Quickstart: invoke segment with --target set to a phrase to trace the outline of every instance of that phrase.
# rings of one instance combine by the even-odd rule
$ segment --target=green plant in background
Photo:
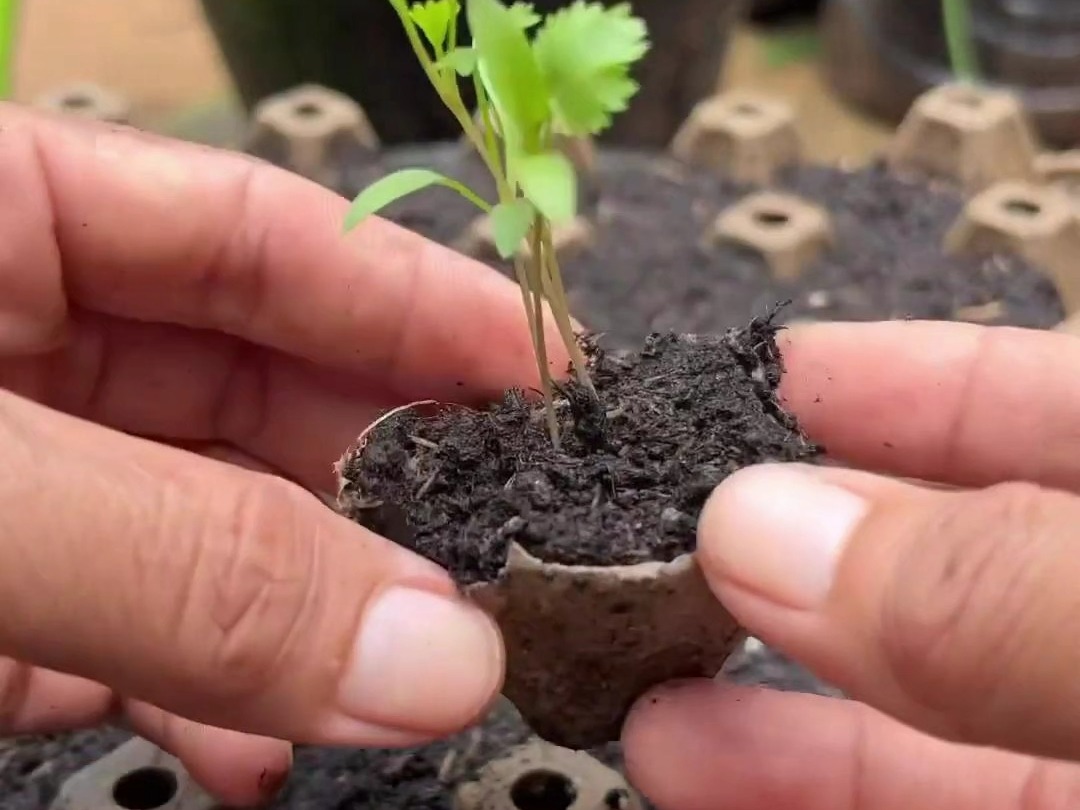
[[[782,68],[794,64],[813,61],[821,57],[822,45],[817,20],[809,23],[801,23],[789,26],[778,26],[774,29],[770,29],[764,39],[764,55],[767,66],[773,69]]]
[[[624,110],[638,87],[629,70],[649,49],[645,23],[631,14],[629,3],[609,7],[581,0],[542,19],[530,3],[516,2],[508,7],[498,0],[463,0],[472,43],[459,45],[459,21],[462,10],[460,0],[429,0],[408,4],[406,0],[389,0],[401,19],[410,42],[430,82],[484,162],[495,183],[497,199],[491,203],[456,180],[426,169],[406,169],[378,180],[358,195],[346,216],[346,232],[389,203],[427,187],[441,186],[453,189],[490,216],[497,251],[505,259],[513,258],[537,361],[552,441],[559,443],[543,323],[543,304],[548,303],[581,385],[596,395],[573,330],[563,283],[553,244],[552,229],[576,216],[578,193],[574,167],[555,142],[556,136],[594,136],[609,127],[613,115]],[[478,99],[475,116],[462,101],[459,81],[471,81]]]
[[[974,82],[979,78],[979,67],[974,38],[972,31],[971,13],[968,0],[942,0],[942,12],[949,59],[953,75],[961,81]]]
[[[11,97],[13,90],[14,56],[15,44],[17,33],[19,4],[18,0],[0,0],[0,100],[5,100]]]

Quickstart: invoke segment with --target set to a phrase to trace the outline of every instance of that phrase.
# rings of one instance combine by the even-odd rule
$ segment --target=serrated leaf
[[[512,202],[498,204],[491,211],[491,221],[496,248],[500,256],[506,260],[516,254],[532,225],[536,215],[536,210],[528,200],[519,198]]]
[[[526,31],[534,27],[541,22],[541,16],[537,14],[533,3],[519,1],[512,4],[509,8],[510,13],[513,15],[516,23],[521,29]]]
[[[509,141],[522,141],[550,118],[550,106],[547,88],[525,32],[518,23],[518,16],[498,0],[466,0],[466,12],[475,50],[478,56],[478,70],[492,104],[497,110],[505,138]]]
[[[477,62],[477,55],[474,49],[470,47],[458,47],[447,53],[435,64],[438,69],[447,68],[454,70],[457,74],[467,77],[472,75],[476,68]]]
[[[572,164],[566,156],[560,152],[520,155],[515,162],[515,179],[521,187],[525,197],[547,218],[554,223],[568,221],[576,215],[578,192],[576,175]]]
[[[437,172],[425,169],[403,169],[379,179],[366,188],[355,198],[346,215],[343,229],[348,232],[357,226],[363,220],[394,202],[408,195],[432,186],[442,186],[452,189],[483,210],[490,211],[491,206],[462,183]]]
[[[630,73],[631,67],[647,53],[649,46],[645,23],[633,15],[627,2],[607,8],[599,3],[576,0],[573,4],[548,16],[534,39],[533,50],[551,97],[552,109],[559,129],[571,135],[595,135],[608,127],[614,114],[625,110],[638,87]]]
[[[439,50],[444,48],[453,21],[460,11],[459,0],[427,0],[423,2],[415,2],[409,8],[409,16],[416,25],[424,34],[433,47]]]

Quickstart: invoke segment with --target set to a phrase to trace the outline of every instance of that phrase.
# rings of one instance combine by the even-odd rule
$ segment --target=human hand
[[[178,756],[200,782],[231,806],[259,802],[275,791],[290,768],[290,742],[360,746],[410,745],[457,731],[480,714],[502,685],[502,650],[494,624],[460,599],[444,572],[338,516],[307,491],[332,491],[332,464],[383,406],[416,398],[487,399],[509,385],[535,385],[529,334],[515,286],[494,272],[375,218],[346,239],[340,233],[347,201],[297,177],[245,158],[121,129],[55,120],[4,105],[0,114],[0,452],[0,707],[0,734],[56,731],[118,719]]]
[[[632,778],[664,810],[911,810],[1053,810],[1080,807],[1080,721],[1080,409],[1080,340],[1061,334],[962,325],[903,322],[886,324],[820,325],[794,328],[782,342],[788,371],[781,392],[806,429],[835,459],[894,478],[837,469],[767,466],[741,471],[719,486],[699,521],[699,558],[714,592],[754,635],[805,664],[856,700],[851,701],[738,687],[710,681],[670,685],[641,700],[627,723],[625,739]]]

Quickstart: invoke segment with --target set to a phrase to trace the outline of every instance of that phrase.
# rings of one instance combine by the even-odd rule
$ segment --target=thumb
[[[93,426],[0,392],[0,541],[0,656],[83,677],[196,722],[295,742],[390,747],[447,735],[470,724],[496,695],[502,676],[502,649],[494,623],[458,597],[447,575],[431,564],[352,524],[292,483]]]
[[[927,732],[956,741],[1000,747],[1050,757],[1080,759],[1080,536],[1080,498],[1026,484],[1005,484],[978,491],[932,489],[852,471],[769,464],[736,473],[719,486],[703,512],[699,529],[699,559],[716,594],[751,632],[795,658],[848,694]]]

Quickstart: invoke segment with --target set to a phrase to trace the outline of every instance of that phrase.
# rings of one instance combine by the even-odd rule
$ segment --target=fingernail
[[[869,508],[866,502],[854,493],[824,480],[811,466],[768,464],[736,472],[717,487],[703,511],[699,526],[699,553],[707,576],[715,582],[729,582],[776,603],[798,609],[812,609],[826,600],[834,580],[837,565],[846,543]]]
[[[441,732],[455,731],[475,719],[496,694],[502,681],[503,655],[501,639],[493,621],[477,608],[461,600],[418,589],[398,587],[386,591],[367,609],[347,672],[340,686],[338,709],[354,720],[390,728]]]

